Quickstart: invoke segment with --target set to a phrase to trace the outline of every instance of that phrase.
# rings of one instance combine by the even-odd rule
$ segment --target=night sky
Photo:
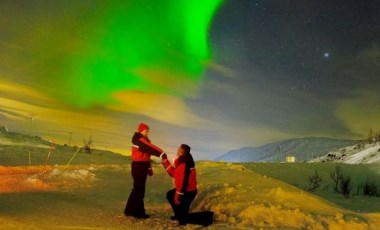
[[[256,0],[162,1],[137,0],[108,2],[99,0],[91,1],[4,1],[0,1],[0,125],[7,126],[10,130],[38,136],[60,143],[68,143],[69,133],[72,133],[72,145],[81,145],[83,139],[92,135],[96,148],[104,148],[129,154],[131,137],[139,122],[145,122],[151,126],[150,137],[154,143],[172,154],[181,143],[189,144],[196,159],[212,159],[236,148],[259,145],[291,138],[312,136],[356,139],[365,138],[371,129],[380,131],[380,2],[373,0],[299,0]]]

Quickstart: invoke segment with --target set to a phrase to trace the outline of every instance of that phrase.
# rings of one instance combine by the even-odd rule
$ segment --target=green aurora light
[[[82,9],[71,10],[71,19],[76,21],[71,25],[53,22],[61,26],[57,30],[53,26],[41,26],[35,33],[41,36],[50,36],[50,41],[47,45],[38,40],[38,36],[33,39],[38,45],[39,52],[47,52],[51,55],[44,54],[42,58],[44,62],[36,73],[48,92],[66,103],[84,108],[113,102],[112,92],[133,90],[151,93],[161,93],[183,95],[183,86],[189,83],[198,84],[201,80],[205,67],[205,63],[211,59],[207,38],[209,25],[218,7],[222,4],[222,0],[194,0],[190,1],[164,0],[132,0],[109,4],[99,3],[90,10],[82,5]]]

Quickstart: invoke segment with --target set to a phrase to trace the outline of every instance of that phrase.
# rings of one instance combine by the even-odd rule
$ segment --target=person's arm
[[[155,145],[146,140],[144,137],[141,137],[137,139],[134,144],[137,146],[138,146],[139,150],[144,153],[158,157],[162,157],[165,152],[161,149]]]
[[[168,159],[164,159],[162,162],[163,165],[165,169],[171,177],[174,177],[174,173],[175,171],[174,167],[173,167]]]

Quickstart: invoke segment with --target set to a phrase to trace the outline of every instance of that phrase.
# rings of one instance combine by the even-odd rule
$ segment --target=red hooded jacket
[[[191,154],[184,154],[177,158],[174,163],[174,167],[171,165],[169,160],[165,159],[162,163],[165,168],[171,177],[174,177],[175,186],[177,195],[178,194],[182,194],[185,192],[197,191],[197,180],[196,175],[195,164]]]

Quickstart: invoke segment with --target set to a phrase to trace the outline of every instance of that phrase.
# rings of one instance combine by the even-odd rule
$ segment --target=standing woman
[[[174,177],[175,187],[174,189],[168,191],[166,196],[173,210],[174,214],[175,215],[170,218],[178,220],[180,225],[186,225],[188,219],[189,209],[192,202],[195,198],[197,194],[197,183],[195,165],[192,155],[190,153],[190,147],[185,144],[181,144],[176,152],[178,157],[175,161],[173,167],[170,163],[166,158],[162,160],[163,165],[171,177]]]
[[[124,212],[125,216],[131,216],[137,218],[145,219],[149,218],[149,215],[145,213],[144,202],[145,190],[145,186],[147,178],[147,175],[152,176],[153,172],[150,161],[151,155],[165,159],[167,158],[166,154],[163,150],[156,146],[152,144],[148,137],[149,131],[149,126],[144,123],[140,123],[138,126],[138,130],[134,134],[132,138],[132,157],[131,172],[133,179],[133,188],[128,199]]]

